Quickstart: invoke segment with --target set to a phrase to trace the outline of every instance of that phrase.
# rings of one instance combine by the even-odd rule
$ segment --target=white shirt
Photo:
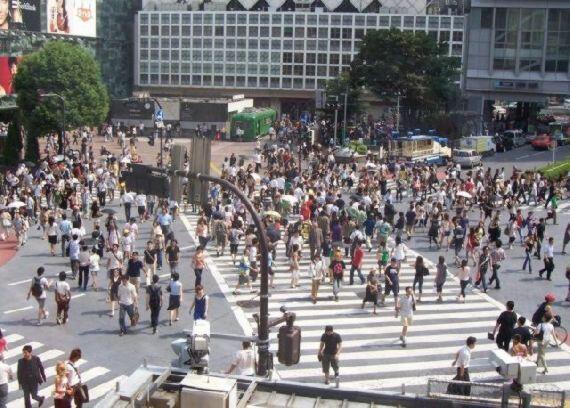
[[[400,315],[403,317],[409,317],[413,316],[413,306],[414,300],[412,295],[408,296],[404,294],[400,296],[399,300],[400,310]]]
[[[9,384],[10,380],[14,378],[14,374],[10,366],[11,365],[5,364],[6,363],[0,361],[0,385]]]
[[[66,293],[70,292],[70,286],[67,282],[63,281],[57,281],[55,284],[55,290],[58,294],[62,296],[68,294]]]
[[[126,285],[123,283],[120,284],[118,288],[118,293],[119,303],[125,305],[132,305],[136,296],[136,289],[134,285],[127,281]]]
[[[543,337],[542,344],[545,345],[549,343],[552,336],[554,332],[554,326],[550,323],[543,322],[538,325],[536,329],[536,334],[543,330]]]
[[[76,370],[77,368],[74,364],[69,361],[66,362],[67,370],[67,374],[68,382],[69,386],[73,387],[81,382],[81,380]]]
[[[459,367],[468,368],[470,363],[471,355],[471,349],[466,345],[460,349],[458,353],[458,357],[456,362],[456,366]]]
[[[546,257],[553,258],[554,256],[554,246],[549,244],[547,244],[545,248],[544,254]]]
[[[236,375],[255,375],[255,356],[253,350],[249,349],[247,350],[241,350],[236,353],[232,364],[235,365]]]
[[[100,257],[98,254],[94,253],[92,253],[89,258],[90,270],[95,272],[100,270],[99,261],[100,263]]]

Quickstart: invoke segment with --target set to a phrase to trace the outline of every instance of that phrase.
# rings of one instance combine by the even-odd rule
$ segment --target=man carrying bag
[[[76,407],[81,408],[83,404],[89,402],[89,396],[88,389],[87,385],[82,383],[81,377],[79,372],[75,365],[81,358],[82,354],[81,349],[77,348],[72,350],[70,354],[69,359],[66,363],[67,369],[68,382],[69,386],[73,389],[73,399]]]
[[[469,372],[469,368],[471,356],[471,353],[475,346],[476,338],[472,336],[469,336],[466,341],[466,345],[461,348],[456,354],[455,359],[452,363],[452,366],[456,366],[457,371],[455,376],[452,381],[457,381],[470,382]],[[469,396],[472,387],[468,384],[460,384],[452,382],[447,386],[447,393],[450,394]]]

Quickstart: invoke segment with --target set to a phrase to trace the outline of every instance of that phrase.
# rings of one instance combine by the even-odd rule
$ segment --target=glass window
[[[200,13],[194,13],[193,16],[193,23],[196,24],[202,24],[202,14]]]
[[[317,36],[317,28],[315,27],[308,27],[307,30],[307,37],[310,38],[316,38]]]
[[[140,41],[140,48],[148,48],[149,46],[149,42],[148,38],[141,38]]]
[[[269,52],[260,52],[259,55],[259,61],[263,63],[268,62],[269,62]]]
[[[320,14],[322,15],[319,15],[319,20],[318,18],[319,25],[328,25],[329,19],[328,20],[328,15],[324,14]]]
[[[151,26],[151,35],[154,36],[158,36],[159,34],[159,26]]]
[[[284,40],[283,43],[283,49],[285,50],[289,50],[293,49],[293,44],[292,40]]]
[[[261,40],[260,43],[260,49],[264,49],[265,50],[269,49],[269,40]]]
[[[448,42],[449,42],[450,38],[450,32],[448,31],[441,31],[439,37],[439,41],[443,43]]]
[[[181,36],[188,36],[188,38],[191,34],[191,30],[190,26],[182,26]]]
[[[396,28],[400,28],[401,26],[402,21],[401,20],[401,16],[392,16],[391,19],[391,27]]]
[[[305,81],[305,88],[310,89],[315,89],[315,80],[311,78],[307,78]]]
[[[258,60],[258,52],[248,51],[248,62],[257,62]]]
[[[249,29],[249,37],[258,37],[259,33],[259,27],[255,26],[250,26]]]
[[[404,16],[404,27],[409,28],[413,28],[414,24],[414,17],[412,16]]]
[[[235,51],[226,51],[225,53],[225,57],[226,61],[230,62],[234,62],[236,58],[236,54]]]
[[[377,25],[377,16],[376,16],[371,15],[366,17],[366,25],[369,27],[376,27]],[[386,27],[388,24],[386,19],[386,21]]]
[[[295,38],[304,38],[305,36],[305,28],[303,27],[296,27],[295,30]]]
[[[441,28],[445,28],[447,29],[451,28],[451,17],[442,17],[441,20],[440,26]]]
[[[224,27],[222,26],[216,26],[215,29],[215,36],[224,36]]]
[[[389,16],[381,15],[380,17],[379,26],[382,27],[388,27],[389,25]],[[373,26],[369,25],[367,26],[371,27]]]
[[[248,87],[257,87],[257,77],[248,77]]]
[[[338,65],[340,60],[339,55],[340,54],[330,54],[329,61],[330,64],[333,65]]]
[[[226,39],[226,48],[233,49],[235,48],[235,39]]]
[[[212,14],[204,14],[204,24],[211,25],[212,25],[213,21],[213,17]]]
[[[245,62],[246,60],[246,52],[244,51],[237,51],[236,56],[237,63],[238,62]]]
[[[158,60],[159,60],[159,50],[155,49],[152,49],[150,55],[150,59],[155,61]]]
[[[263,27],[260,27],[260,37],[265,38],[269,37],[269,27],[265,26],[261,26]]]
[[[271,62],[276,63],[282,62],[281,61],[281,54],[278,52],[272,52],[271,55]]]
[[[151,15],[151,24],[158,24],[159,22],[159,14],[155,13],[154,13],[152,14]]]
[[[237,36],[240,37],[246,37],[247,34],[247,30],[245,26],[238,26],[237,29]]]
[[[214,51],[214,61],[223,61],[224,57],[224,52],[222,51]]]
[[[140,35],[143,36],[147,36],[148,34],[148,26],[146,25],[141,25],[140,28]]]
[[[204,49],[208,49],[212,48],[212,40],[210,38],[207,38],[203,39],[203,47]]]
[[[336,26],[342,25],[341,24],[341,16],[337,14],[333,14],[331,17],[331,25]]]
[[[235,84],[235,77],[233,76],[226,76],[225,79],[226,86],[231,87],[233,87]]]
[[[159,48],[159,45],[160,43],[158,38],[151,38],[150,44],[151,46],[151,48]]]
[[[317,76],[324,77],[328,76],[327,75],[327,67],[325,66],[317,66]]]
[[[224,40],[222,39],[216,39],[214,42],[215,45],[213,46],[217,49],[223,49],[224,47]]]
[[[295,50],[305,50],[304,41],[305,40],[294,40],[294,46]]]
[[[146,50],[140,50],[140,57],[138,57],[142,60],[148,60],[149,54],[148,50],[144,49]]]
[[[316,61],[316,54],[314,53],[307,53],[306,56],[306,63],[309,64],[314,64]]]
[[[328,49],[329,42],[325,40],[319,40],[318,43],[318,50],[321,51],[327,51]],[[338,44],[338,41],[337,42]]]
[[[352,28],[343,28],[342,31],[342,38],[345,39],[351,39],[352,37]]]
[[[317,60],[318,64],[323,65],[323,64],[327,64],[327,54],[321,53],[320,52],[317,56]]]
[[[293,81],[293,88],[298,89],[302,89],[303,87],[303,79],[301,78],[295,78]]]
[[[355,29],[355,37],[356,39],[360,39],[364,38],[365,32],[364,34],[364,29]]]
[[[248,64],[248,73],[251,74],[257,74],[258,70],[258,67],[259,66],[250,64],[249,66]]]
[[[340,49],[340,41],[336,40],[332,40],[334,41],[330,41],[330,50],[333,51],[339,51]]]
[[[148,19],[148,14],[144,13],[143,12],[140,16],[140,20],[141,24],[148,24],[149,18]]]
[[[306,50],[312,51],[316,50],[316,46],[317,42],[314,40],[307,40],[306,46]]]
[[[282,21],[281,16],[282,18],[281,14],[273,14],[271,18],[272,22],[272,24],[281,24]]]
[[[192,57],[193,61],[201,61],[202,57],[202,52],[199,50],[193,50],[192,53]]]
[[[275,26],[271,28],[272,36],[272,37],[277,38],[281,38],[281,27],[275,27]]]
[[[293,25],[293,15],[291,14],[285,14],[284,19],[284,25]]]
[[[298,25],[304,25],[305,23],[305,15],[301,14],[296,14],[295,17],[295,24]]]
[[[266,65],[259,65],[259,74],[262,75],[267,75],[269,72],[269,67]]]
[[[294,62],[302,64],[304,61],[304,54],[302,53],[298,53],[298,52],[294,54]]]
[[[230,13],[231,14],[227,14],[226,19],[226,24],[235,24],[236,22],[236,14]]]
[[[313,14],[309,14],[307,20],[308,25],[312,26],[317,24],[317,16]]]
[[[179,48],[179,38],[171,38],[170,43],[170,47],[173,48]]]
[[[291,27],[284,27],[284,37],[288,38],[292,38],[293,36],[293,28]]]
[[[282,75],[291,75],[292,73],[292,66],[290,65],[283,65],[282,68]]]
[[[199,75],[192,75],[192,84],[194,85],[201,86],[201,76]]]
[[[259,48],[258,44],[258,40],[256,39],[249,39],[248,42],[249,49],[257,49]]]
[[[207,61],[208,62],[212,61],[212,51],[210,50],[204,50],[203,53],[203,61]]]
[[[170,40],[167,38],[162,38],[161,41],[161,48],[169,48],[170,46]]]
[[[183,13],[182,15],[182,19],[181,20],[183,25],[189,25],[191,22],[191,15],[187,13]]]
[[[190,85],[190,75],[181,75],[181,84],[184,85]]]
[[[179,71],[179,64],[177,63],[172,63],[171,66],[171,73],[178,73]]]
[[[280,49],[281,47],[281,41],[279,40],[271,40],[271,49]]]
[[[235,37],[236,33],[236,27],[234,26],[227,26],[226,29],[226,33],[227,37]]]
[[[170,14],[166,14],[166,13],[161,15],[161,24],[169,24],[170,22]]]
[[[158,74],[151,74],[150,77],[150,83],[153,84],[158,84],[158,80],[159,76]]]
[[[268,86],[268,78],[266,77],[260,77],[259,80],[259,87],[267,88]]]
[[[328,28],[326,27],[319,27],[318,30],[318,38],[322,39],[326,39],[329,38],[328,32]]]
[[[278,65],[273,65],[270,67],[270,71],[271,75],[279,75],[280,73],[280,66]]]
[[[178,50],[171,50],[171,60],[176,61],[180,59],[179,52]]]
[[[428,28],[432,29],[435,28],[439,28],[439,16],[429,16],[428,23]]]
[[[156,62],[151,62],[150,67],[150,72],[153,73],[158,73],[159,71],[159,64]]]
[[[234,74],[235,72],[235,64],[226,64],[225,68],[226,72],[226,73],[230,74]]]
[[[179,36],[179,26],[172,26],[171,29],[171,36]]]
[[[343,54],[342,57],[342,64],[345,65],[350,65],[352,58],[352,56],[351,55]]]
[[[310,65],[305,67],[305,72],[306,76],[315,76],[315,71],[316,73],[315,66],[310,66]]]
[[[415,22],[416,28],[425,28],[426,21],[426,17],[422,16],[416,16],[416,20]]]
[[[259,21],[259,15],[257,14],[250,14],[249,17],[249,24],[252,25],[257,25]]]
[[[291,88],[291,84],[292,82],[291,78],[283,78],[282,81],[282,87],[286,89],[289,88]]]
[[[190,73],[190,64],[188,63],[182,63],[181,66],[181,72],[184,73]]]
[[[193,26],[193,36],[202,36],[202,27],[200,26],[195,26],[197,25]]]
[[[239,74],[245,74],[246,70],[246,65],[242,64],[238,64],[237,66],[236,64],[236,73]]]
[[[270,78],[270,87],[275,89],[279,89],[280,87],[280,78],[277,78],[274,77]]]
[[[292,63],[293,59],[293,54],[289,52],[284,52],[283,55],[283,63]]]
[[[236,48],[241,49],[245,49],[247,44],[246,40],[244,39],[238,39],[236,42]]]
[[[342,19],[342,23],[344,26],[348,26],[352,25],[352,21],[353,21],[352,15],[343,15]]]

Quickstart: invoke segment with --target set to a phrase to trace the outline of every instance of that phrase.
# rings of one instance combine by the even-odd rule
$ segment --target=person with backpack
[[[151,326],[153,330],[153,334],[157,334],[157,329],[159,318],[160,309],[162,308],[163,302],[162,289],[158,283],[160,278],[155,273],[152,277],[152,285],[147,285],[146,290],[147,295],[146,298],[146,310],[150,310],[150,314]]]
[[[330,271],[331,269],[333,280],[333,294],[335,301],[338,301],[339,299],[338,295],[343,281],[343,276],[346,265],[342,258],[342,252],[340,248],[336,248],[333,258],[329,266]]]
[[[228,236],[228,232],[227,225],[224,219],[214,221],[214,235],[216,242],[217,256],[223,256],[227,244]]]
[[[44,267],[39,267],[37,270],[37,276],[33,277],[31,285],[29,290],[27,294],[27,300],[29,300],[30,296],[34,297],[38,303],[38,320],[37,325],[40,326],[42,319],[46,319],[49,315],[48,311],[45,308],[45,303],[47,296],[47,291],[51,285],[51,281],[49,281],[43,276],[45,271]]]
[[[57,307],[56,318],[56,322],[58,325],[62,324],[66,324],[68,320],[69,305],[71,297],[71,291],[70,286],[66,281],[66,275],[65,271],[61,271],[58,276],[59,280],[55,284],[55,300]]]

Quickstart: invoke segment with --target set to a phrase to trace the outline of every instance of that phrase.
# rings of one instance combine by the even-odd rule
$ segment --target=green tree
[[[72,129],[82,126],[95,126],[100,124],[106,117],[109,107],[109,98],[105,87],[102,81],[98,64],[88,51],[80,46],[67,41],[50,41],[44,45],[42,49],[26,57],[19,66],[18,71],[14,79],[14,84],[17,95],[17,103],[22,112],[26,129],[34,135],[38,136],[61,130],[62,122],[61,101],[57,98],[46,98],[41,101],[37,93],[57,93],[65,99],[65,119],[66,129]]]
[[[9,124],[7,132],[8,132],[6,142],[5,141],[4,160],[5,164],[12,165],[18,163],[20,157],[20,153],[23,147],[21,138],[20,133],[20,127],[15,119]]]
[[[457,76],[460,63],[459,59],[447,56],[448,45],[438,43],[423,32],[416,33],[392,29],[368,32],[361,43],[359,52],[351,65],[351,81],[356,86],[364,86],[381,99],[394,101],[400,94],[404,115],[410,119],[414,117],[418,119],[427,113],[442,110],[447,110],[448,104],[456,95],[456,86],[453,79]]]

